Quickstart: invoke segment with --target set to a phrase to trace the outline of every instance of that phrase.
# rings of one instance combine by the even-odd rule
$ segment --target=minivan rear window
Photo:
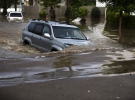
[[[21,13],[12,13],[11,12],[10,17],[22,17]]]

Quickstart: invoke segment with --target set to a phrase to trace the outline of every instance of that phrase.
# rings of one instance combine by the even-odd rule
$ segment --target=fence
[[[24,6],[23,9],[24,15],[31,16],[38,18],[39,16],[39,12],[45,7],[41,6],[35,5],[37,6]],[[55,8],[56,17],[60,17],[58,18],[64,17],[65,12],[66,8],[67,7],[63,6],[59,8]],[[91,11],[93,8],[93,6],[86,6],[86,7],[89,11],[88,15],[85,17],[90,18],[91,16]],[[100,9],[101,13],[101,17],[105,17],[105,7],[97,7]],[[48,13],[46,14],[49,14],[49,8],[48,8],[44,10]]]

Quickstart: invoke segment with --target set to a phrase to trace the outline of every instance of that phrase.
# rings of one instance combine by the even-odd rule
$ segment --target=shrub
[[[79,17],[78,8],[71,7],[70,12],[70,17],[71,19],[75,19],[75,18]]]
[[[124,29],[135,29],[135,16],[129,15],[130,14],[125,14],[124,13],[123,18],[122,24]]]
[[[42,9],[39,13],[39,17],[42,18],[46,18],[44,17],[48,14],[43,10]]]
[[[87,16],[87,15],[89,11],[84,7],[76,8],[78,7],[74,8],[76,7],[71,7],[70,10],[70,18],[73,19],[74,19],[78,17],[84,18],[83,17]],[[67,14],[67,13],[66,11],[65,14],[65,18]]]
[[[135,16],[130,15],[125,13],[123,13],[122,24],[122,28],[125,29],[135,29],[135,26],[134,28],[135,24]],[[119,12],[117,12],[107,11],[107,23],[108,23],[110,27],[118,28],[119,24]]]
[[[106,13],[107,19],[107,23],[112,27],[118,27],[119,23],[119,13],[114,12],[110,11],[107,11],[107,15]]]
[[[94,18],[100,18],[101,13],[99,8],[98,7],[94,7],[91,12],[91,17]]]
[[[89,13],[88,9],[87,9],[84,7],[80,7],[78,10],[79,17],[83,18],[83,17],[87,16],[88,12]]]

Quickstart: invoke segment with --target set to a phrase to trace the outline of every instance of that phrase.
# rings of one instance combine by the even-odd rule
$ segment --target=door
[[[51,30],[49,25],[44,25],[41,37],[40,38],[40,46],[44,48],[48,51],[52,50],[51,49],[52,44],[51,35]],[[50,38],[44,36],[45,33],[48,33],[50,36]]]
[[[43,28],[43,24],[41,24],[37,23],[34,28],[33,33],[31,37],[32,43],[34,46],[39,47],[40,45],[40,39]]]

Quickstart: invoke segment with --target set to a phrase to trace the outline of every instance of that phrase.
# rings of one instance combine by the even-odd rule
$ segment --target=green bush
[[[78,10],[79,17],[83,18],[83,17],[87,16],[89,12],[88,9],[87,9],[84,7],[80,7]]]
[[[94,18],[100,18],[101,13],[99,8],[98,7],[94,7],[91,12],[91,17]]]
[[[70,10],[70,18],[72,19],[74,19],[78,17],[84,18],[83,17],[87,16],[87,15],[89,11],[84,7],[77,8],[73,7],[71,7]],[[68,12],[65,12],[65,16],[66,18],[66,13]]]
[[[122,24],[124,29],[135,29],[135,16],[130,15],[126,14],[125,15],[124,13],[123,18]]]
[[[71,7],[70,12],[70,17],[71,19],[75,19],[75,18],[79,17],[78,8]]]
[[[118,27],[119,23],[119,14],[111,11],[107,11],[107,15],[106,13],[107,19],[107,23],[112,27]]]
[[[135,16],[130,15],[125,13],[123,13],[122,22],[122,28],[125,29],[135,29]],[[118,28],[119,24],[119,12],[117,12],[107,11],[107,22],[109,25],[109,26],[113,27]]]
[[[39,17],[42,18],[46,18],[44,17],[48,14],[43,10],[42,9],[39,13]]]

